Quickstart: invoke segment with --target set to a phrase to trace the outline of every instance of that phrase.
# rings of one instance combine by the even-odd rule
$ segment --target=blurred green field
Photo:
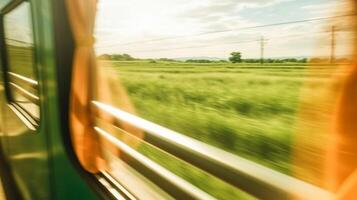
[[[305,82],[313,82],[314,87],[319,87],[330,74],[328,65],[318,65],[308,68],[306,64],[276,64],[270,65],[248,64],[212,63],[207,64],[170,62],[125,61],[121,62],[103,62],[105,66],[111,66],[120,78],[135,106],[137,114],[144,118],[199,140],[213,145],[235,154],[249,159],[289,175],[291,171],[291,151],[292,136],[296,132],[295,126],[300,99],[300,91]],[[249,198],[229,186],[225,186],[217,180],[213,180],[204,174],[196,173],[196,169],[188,169],[177,161],[167,162],[165,155],[150,152],[149,148],[142,148],[141,151],[148,156],[207,191],[213,192],[215,197],[223,199]]]

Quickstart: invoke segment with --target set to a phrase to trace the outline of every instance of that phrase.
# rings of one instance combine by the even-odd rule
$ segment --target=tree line
[[[158,61],[171,62],[176,62],[197,63],[225,63],[229,62],[234,63],[262,63],[260,62],[267,63],[309,63],[307,62],[314,63],[323,63],[328,62],[328,59],[324,58],[299,58],[301,59],[295,58],[271,58],[261,59],[249,58],[243,59],[242,56],[241,52],[232,52],[227,60],[222,59],[222,60],[195,59],[190,59],[183,61],[181,61],[169,58],[147,59],[143,59],[135,58],[128,54],[103,54],[97,57],[101,60],[125,61],[148,61],[152,63],[154,63]],[[336,59],[336,62],[342,62],[340,63],[349,62],[349,60],[345,58],[339,58],[341,59]]]
[[[130,61],[137,60],[137,59],[133,57],[128,54],[103,54],[97,57],[99,58],[97,59],[102,60],[107,60],[124,61]]]
[[[272,58],[262,59],[242,59],[242,55],[241,52],[232,52],[230,55],[229,60],[230,62],[235,63],[285,63],[289,62],[298,63],[306,63],[308,62],[307,58],[303,58],[299,59],[295,58],[285,58],[281,59],[277,58],[277,59]]]

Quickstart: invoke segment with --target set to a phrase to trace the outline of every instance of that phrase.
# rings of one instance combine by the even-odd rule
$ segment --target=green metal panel
[[[3,104],[4,112],[4,122],[6,138],[8,145],[8,154],[7,154],[15,181],[20,191],[25,199],[51,199],[49,167],[47,147],[45,125],[41,125],[36,131],[30,129],[26,126],[17,110],[7,104]],[[38,26],[38,24],[35,19],[33,21],[34,37],[36,42],[39,41],[38,29],[34,28]],[[29,2],[25,2],[17,5],[22,8],[21,12],[25,12],[32,7],[31,6],[27,7]],[[23,54],[17,54],[15,58],[9,54],[8,56],[13,60],[21,60],[20,56],[27,56],[25,52],[19,51]],[[24,60],[24,68],[32,66],[32,59],[29,64]],[[40,62],[35,62],[35,67],[41,66]],[[9,24],[9,30],[17,24]],[[23,29],[28,27],[19,27]],[[13,12],[10,11],[8,15]]]
[[[40,46],[41,52],[40,61],[42,66],[40,75],[41,77],[41,86],[44,92],[43,96],[45,99],[43,107],[43,124],[46,124],[46,134],[48,135],[49,151],[51,171],[53,194],[52,198],[60,200],[65,199],[71,200],[84,199],[88,200],[97,199],[97,195],[93,193],[87,184],[86,184],[72,164],[67,155],[60,129],[60,115],[58,91],[58,84],[61,80],[58,81],[56,77],[56,67],[64,67],[55,65],[54,37],[53,16],[53,2],[59,0],[36,0],[38,1],[33,1],[36,9],[35,12],[35,17],[39,24],[40,35],[41,41]]]
[[[53,6],[54,0],[30,0],[33,16],[34,35],[36,44],[36,63],[40,94],[41,116],[40,125],[37,131],[29,130],[18,117],[9,107],[5,98],[4,89],[4,85],[0,85],[1,120],[0,127],[1,129],[0,134],[2,146],[5,148],[4,154],[9,158],[16,184],[25,199],[32,199],[36,200],[45,199],[97,199],[98,197],[90,188],[75,168],[69,158],[66,151],[60,127],[60,112],[59,105],[57,72],[56,67],[61,67],[56,65],[55,56]],[[6,1],[0,0],[0,7],[4,5]]]
[[[5,89],[3,75],[3,62],[0,57],[0,125],[1,149],[2,150],[4,155],[8,155],[8,145],[7,140],[3,139],[6,137],[4,120],[2,119],[5,119],[4,105],[6,105]]]

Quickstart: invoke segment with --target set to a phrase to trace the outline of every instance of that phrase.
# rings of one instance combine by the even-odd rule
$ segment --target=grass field
[[[132,62],[102,62],[106,66],[111,66],[119,76],[122,83],[125,87],[134,105],[139,116],[199,140],[213,145],[235,154],[249,159],[279,171],[286,174],[290,174],[291,168],[291,151],[292,136],[296,132],[295,127],[300,101],[300,91],[303,85],[309,81],[316,91],[330,75],[329,70],[330,66],[321,65],[308,68],[306,64],[276,64],[270,65],[248,64],[212,63],[205,64],[189,63],[130,61]],[[188,169],[192,173],[187,173],[187,169],[178,161],[166,162],[165,155],[150,153],[149,148],[141,148],[143,152],[153,159],[207,191],[213,192],[214,196],[220,199],[227,199],[248,198],[247,196],[213,178],[208,178],[208,175],[200,173],[195,169]]]

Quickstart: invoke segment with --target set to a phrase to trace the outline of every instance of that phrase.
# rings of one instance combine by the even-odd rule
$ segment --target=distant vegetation
[[[191,58],[184,60],[180,59],[168,58],[146,59],[135,58],[128,54],[103,54],[97,57],[100,60],[125,61],[150,61],[151,63],[164,62],[171,62],[202,63],[225,63],[229,62],[236,63],[260,63],[262,59],[250,58],[242,58],[241,52],[232,52],[228,60],[222,59],[220,60],[216,58],[214,59],[197,59]],[[326,58],[309,58],[311,59],[305,58],[267,58],[263,59],[264,63],[310,63],[328,63],[331,61]],[[336,63],[345,63],[350,61],[345,58],[340,58],[335,60]]]
[[[106,60],[123,61],[128,61],[139,60],[135,58],[134,58],[128,54],[103,54],[97,57],[99,58],[97,59],[102,60]]]
[[[307,58],[298,59],[294,58],[291,58],[277,59],[268,58],[263,60],[264,63],[306,63],[308,62]],[[247,63],[260,63],[261,61],[261,59],[243,59],[242,62]]]
[[[233,52],[229,55],[231,55],[231,57],[229,57],[229,60],[233,63],[241,63],[242,61],[241,56],[242,58],[241,52]]]
[[[197,59],[191,59],[184,61],[187,63],[226,63],[229,61],[225,60],[217,60],[219,61],[214,60],[200,59],[195,60]]]

